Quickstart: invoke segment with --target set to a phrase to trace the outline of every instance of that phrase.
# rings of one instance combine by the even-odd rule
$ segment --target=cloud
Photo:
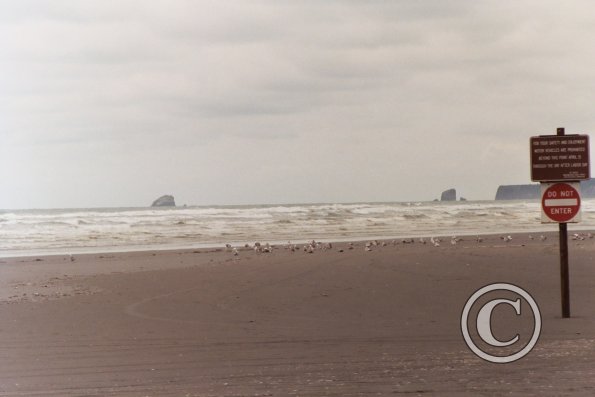
[[[594,75],[595,57],[590,47],[595,31],[590,20],[591,3],[579,1],[561,5],[557,2],[361,1],[124,1],[116,2],[25,1],[0,3],[0,140],[4,149],[1,168],[16,170],[10,181],[23,187],[21,195],[47,196],[37,186],[48,188],[35,165],[44,149],[53,154],[42,158],[55,170],[53,181],[74,177],[70,169],[82,161],[80,178],[85,174],[103,185],[113,177],[123,187],[127,176],[144,187],[123,192],[129,205],[148,193],[155,174],[170,177],[171,191],[199,180],[211,187],[207,196],[193,202],[262,202],[429,199],[436,195],[426,186],[466,185],[468,198],[492,198],[484,178],[493,180],[493,189],[499,184],[528,182],[528,160],[524,154],[529,135],[553,132],[558,125],[585,133],[594,124],[591,109],[595,96],[589,88]],[[237,182],[234,189],[220,187],[216,180],[253,174],[252,169],[277,185],[263,189],[249,180]],[[62,205],[118,205],[113,196],[90,195]],[[175,159],[143,172],[136,163],[149,163],[152,157]],[[96,167],[89,157],[106,164],[102,156],[112,157],[112,164],[136,171],[118,173],[118,167]],[[179,168],[198,170],[192,178],[178,175]],[[53,191],[53,204],[67,198],[58,191]],[[0,207],[17,205],[18,197],[0,203]],[[406,194],[385,180],[409,187]],[[313,173],[325,175],[324,179],[307,178]],[[197,191],[188,188],[188,203]]]

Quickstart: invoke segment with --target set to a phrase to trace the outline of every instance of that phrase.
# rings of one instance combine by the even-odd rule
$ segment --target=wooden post
[[[559,239],[560,261],[561,292],[562,318],[570,318],[570,302],[569,279],[569,261],[568,248],[567,227],[567,223],[559,223]],[[561,136],[565,135],[565,128],[557,128],[557,135]]]

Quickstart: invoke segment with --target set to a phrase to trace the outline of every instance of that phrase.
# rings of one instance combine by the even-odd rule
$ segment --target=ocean
[[[0,256],[34,255],[60,253],[127,251],[157,249],[220,247],[228,243],[239,245],[256,242],[283,243],[290,241],[297,243],[314,239],[318,241],[352,241],[370,239],[380,239],[524,232],[557,231],[557,224],[540,224],[540,203],[535,201],[459,201],[455,202],[396,202],[374,203],[261,205],[229,206],[197,206],[166,208],[108,208],[29,210],[0,210]],[[569,230],[595,230],[595,200],[582,200],[582,223],[569,225]]]

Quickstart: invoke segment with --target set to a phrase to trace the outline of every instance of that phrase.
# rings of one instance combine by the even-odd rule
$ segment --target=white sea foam
[[[94,251],[218,246],[228,242],[278,241],[335,240],[453,235],[555,230],[555,225],[541,225],[540,220],[540,203],[536,201],[493,201],[467,202],[311,204],[305,205],[215,206],[211,207],[81,209],[0,211],[0,256],[20,255],[43,252]],[[595,229],[595,200],[583,200],[582,223],[570,226],[572,230]]]

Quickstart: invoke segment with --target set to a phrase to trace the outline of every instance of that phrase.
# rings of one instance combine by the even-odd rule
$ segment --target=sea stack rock
[[[442,192],[440,201],[456,201],[456,191],[453,187],[452,189],[449,189]]]
[[[167,207],[171,206],[174,207],[176,206],[174,198],[172,195],[163,195],[157,199],[152,203],[151,207]]]
[[[497,190],[495,200],[523,200],[540,199],[540,184],[525,184],[523,185],[500,185]]]

